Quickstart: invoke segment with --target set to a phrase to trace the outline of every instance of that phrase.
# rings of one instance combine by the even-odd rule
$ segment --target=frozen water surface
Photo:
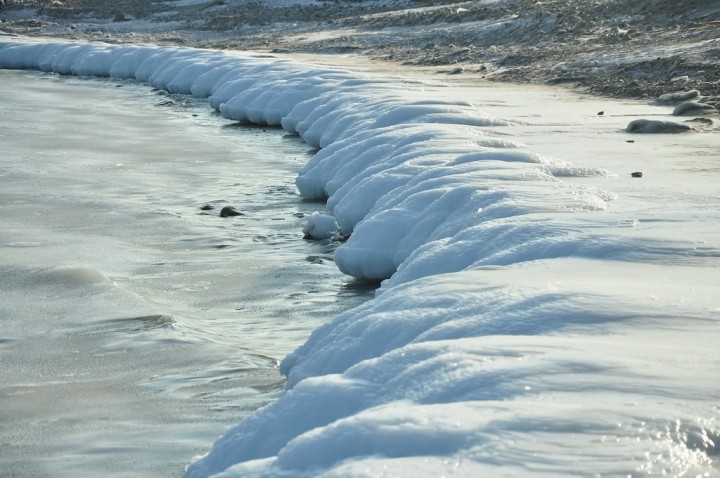
[[[259,406],[278,397],[285,386],[276,362],[299,345],[313,328],[368,296],[338,272],[331,259],[332,246],[302,241],[303,214],[323,209],[323,205],[301,200],[292,183],[294,173],[310,157],[307,145],[277,129],[259,128],[228,122],[192,98],[171,96],[139,84],[0,70],[2,119],[0,171],[0,357],[4,375],[0,390],[0,470],[13,476],[179,476],[192,456],[205,450],[225,428]],[[223,206],[232,205],[246,215],[222,218],[218,214]]]

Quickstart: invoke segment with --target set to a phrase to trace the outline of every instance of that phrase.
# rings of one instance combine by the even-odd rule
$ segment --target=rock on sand
[[[667,121],[641,119],[630,121],[625,130],[630,133],[654,133],[658,134],[665,133],[677,133],[691,131],[692,129],[689,125]]]
[[[707,104],[694,101],[688,101],[678,104],[673,112],[673,116],[692,115],[701,115],[701,114],[717,110],[713,105]]]

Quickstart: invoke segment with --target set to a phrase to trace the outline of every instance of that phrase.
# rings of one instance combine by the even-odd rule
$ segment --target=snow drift
[[[282,362],[281,370],[288,378],[287,394],[226,432],[207,455],[189,465],[187,476],[462,476],[691,474],[717,474],[718,426],[718,288],[710,278],[720,262],[717,242],[703,245],[675,237],[635,235],[598,216],[616,199],[613,193],[565,180],[570,177],[610,175],[603,168],[575,169],[571,164],[528,151],[499,131],[514,121],[489,117],[471,103],[417,99],[421,87],[298,62],[191,49],[93,44],[0,42],[0,67],[139,80],[170,92],[203,97],[227,119],[281,126],[320,150],[300,172],[296,182],[302,196],[327,199],[327,209],[348,241],[336,250],[335,260],[342,271],[362,279],[385,280],[375,299],[318,328],[304,345]]]

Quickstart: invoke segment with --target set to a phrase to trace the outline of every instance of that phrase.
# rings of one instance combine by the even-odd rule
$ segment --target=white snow
[[[205,97],[227,119],[282,126],[319,150],[297,176],[297,188],[306,198],[327,198],[327,213],[311,216],[308,231],[329,232],[337,227],[351,238],[334,253],[340,270],[359,278],[384,280],[376,298],[318,328],[304,345],[281,362],[289,387],[283,397],[230,429],[207,455],[190,464],[186,476],[558,476],[717,475],[720,450],[719,368],[720,268],[720,196],[716,187],[717,157],[695,157],[690,165],[655,148],[655,164],[642,164],[658,179],[629,179],[627,146],[622,117],[614,120],[615,150],[581,154],[573,163],[542,153],[566,140],[578,152],[578,141],[552,130],[520,137],[531,115],[516,111],[512,119],[492,117],[474,102],[448,98],[423,83],[384,79],[311,64],[201,50],[95,44],[0,42],[0,67],[136,79],[169,91]],[[634,151],[653,150],[652,139]],[[537,152],[521,144],[532,138]],[[690,131],[672,137],[700,134]]]
[[[306,225],[303,228],[303,232],[305,236],[316,240],[331,239],[335,238],[339,234],[337,222],[334,217],[326,214],[316,212],[308,216]]]

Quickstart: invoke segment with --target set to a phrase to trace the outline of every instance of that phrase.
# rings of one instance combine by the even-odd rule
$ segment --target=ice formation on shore
[[[614,194],[562,180],[569,164],[525,150],[495,131],[513,122],[489,117],[467,102],[420,100],[404,95],[410,85],[302,63],[190,49],[93,44],[0,42],[0,67],[139,80],[167,91],[204,97],[228,119],[281,126],[321,149],[300,172],[296,182],[303,197],[327,199],[327,209],[349,240],[335,252],[339,268],[356,277],[385,280],[376,298],[318,328],[303,346],[283,360],[281,370],[288,378],[288,391],[279,399],[229,430],[206,456],[189,465],[187,476],[435,476],[454,474],[462,476],[552,476],[716,473],[720,431],[718,420],[718,285],[709,279],[720,264],[719,246],[670,237],[634,234],[598,217],[614,199]],[[603,175],[600,168],[582,174]]]

